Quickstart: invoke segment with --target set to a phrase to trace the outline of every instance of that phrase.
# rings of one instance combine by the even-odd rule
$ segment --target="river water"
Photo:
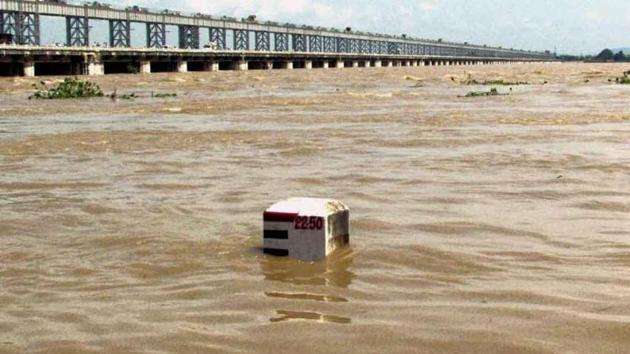
[[[0,353],[167,353],[248,352],[622,353],[630,348],[630,87],[608,83],[629,65],[533,64],[500,66],[167,74],[147,76],[109,76],[94,79],[108,92],[138,93],[136,100],[28,101],[32,80],[0,79]],[[262,211],[274,201],[293,196],[334,197],[351,206],[351,246],[316,264],[262,255]],[[498,87],[505,96],[462,98],[467,92],[490,87],[462,84],[467,78],[527,81],[530,85]],[[153,92],[177,92],[176,98],[151,98]]]

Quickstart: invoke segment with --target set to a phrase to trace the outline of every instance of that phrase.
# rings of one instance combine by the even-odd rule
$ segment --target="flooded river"
[[[622,353],[630,349],[630,87],[607,82],[629,69],[630,65],[533,64],[497,66],[168,74],[102,77],[95,79],[106,92],[137,93],[135,100],[28,101],[32,79],[0,79],[0,353],[141,353],[276,352],[569,353]],[[323,262],[308,264],[261,254],[262,211],[276,200],[294,196],[334,197],[351,206],[352,245]],[[469,91],[488,91],[491,86],[465,85],[469,79],[519,81],[530,84],[497,87],[505,96],[462,98]],[[176,98],[152,98],[153,93],[178,93]]]

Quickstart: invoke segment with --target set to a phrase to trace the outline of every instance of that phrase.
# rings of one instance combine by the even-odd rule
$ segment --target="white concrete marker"
[[[275,204],[265,211],[263,216],[264,232],[264,253],[280,256],[286,256],[305,261],[315,261],[323,259],[339,247],[349,244],[349,208],[339,201],[327,199],[299,198],[292,198]]]

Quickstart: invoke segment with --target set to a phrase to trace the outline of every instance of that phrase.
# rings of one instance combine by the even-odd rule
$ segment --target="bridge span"
[[[396,36],[339,29],[258,21],[254,16],[244,19],[196,14],[183,14],[169,10],[155,11],[134,6],[123,9],[95,2],[79,5],[67,4],[60,0],[0,0],[0,32],[11,35],[14,43],[0,46],[0,75],[90,74],[97,75],[108,73],[133,72],[227,70],[317,68],[491,64],[513,62],[549,61],[555,60],[550,52],[537,52],[415,38],[406,35]],[[64,45],[46,46],[41,43],[41,17],[65,17],[66,35]],[[107,21],[109,25],[109,42],[103,45],[91,43],[91,22]],[[137,48],[132,46],[132,24],[143,24],[146,30],[145,47]],[[170,48],[167,44],[168,27],[177,27],[178,48]]]

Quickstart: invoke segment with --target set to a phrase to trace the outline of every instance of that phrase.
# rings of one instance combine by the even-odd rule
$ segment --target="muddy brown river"
[[[106,76],[94,79],[106,92],[135,93],[139,98],[47,101],[27,100],[37,79],[0,79],[0,353],[247,353],[251,352],[458,353],[625,353],[630,347],[630,87],[608,83],[630,65],[548,64],[498,66],[271,71]],[[322,262],[305,263],[262,255],[262,211],[275,201],[292,196],[334,197],[351,206],[351,245]],[[464,98],[468,91],[488,91],[491,86],[465,84],[472,79],[518,81],[529,85],[497,86],[501,96]],[[155,98],[156,93],[177,93],[177,97]],[[52,85],[60,78],[43,78]]]

